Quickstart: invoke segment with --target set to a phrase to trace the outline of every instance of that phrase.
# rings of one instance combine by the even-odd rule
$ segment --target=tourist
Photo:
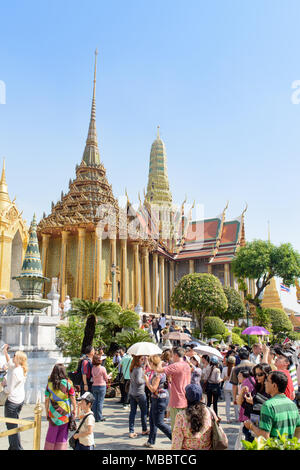
[[[81,365],[82,382],[81,385],[81,394],[82,394],[87,391],[91,392],[92,388],[92,366],[93,368],[92,360],[95,353],[95,348],[94,350],[93,346],[90,345],[86,347],[85,351],[85,355],[82,360]]]
[[[244,403],[245,399],[245,395],[250,395],[255,387],[255,380],[252,375],[250,368],[240,368],[238,372],[238,382],[239,386],[238,389],[238,393],[236,397],[236,404],[240,406],[239,417],[239,421],[242,425],[242,431],[247,441],[251,442],[253,441],[253,437],[246,427],[244,426],[244,422],[248,420],[248,416],[245,413],[245,408]]]
[[[158,325],[159,323],[159,330],[161,336],[161,332],[164,328],[165,330],[166,324],[166,318],[165,313],[162,313],[159,318]]]
[[[252,352],[249,356],[249,361],[255,364],[259,364],[262,360],[262,355],[263,351],[262,344],[258,343],[255,343],[252,347]]]
[[[167,377],[171,376],[170,377],[169,389],[170,395],[169,405],[171,422],[171,429],[173,429],[175,422],[176,415],[180,410],[185,409],[187,405],[187,401],[185,395],[185,387],[190,384],[191,378],[191,369],[188,363],[184,360],[184,356],[185,352],[183,348],[175,347],[172,352],[172,357],[173,363],[165,367],[159,366],[155,369],[159,373],[165,373]]]
[[[284,393],[289,399],[294,400],[295,398],[295,393],[294,386],[289,370],[289,368],[291,364],[291,360],[289,356],[285,355],[283,351],[278,351],[276,357],[275,361],[275,365],[278,371],[280,371],[284,373],[287,377],[288,381],[287,386]]]
[[[28,372],[27,357],[23,351],[16,351],[12,360],[8,353],[9,346],[6,343],[3,347],[3,352],[6,361],[7,375],[2,384],[4,391],[7,395],[7,396],[4,406],[4,414],[5,418],[11,418],[18,419],[24,403],[25,395],[25,385],[27,373]],[[19,433],[8,436],[9,444],[9,450],[23,450],[20,439],[20,434]],[[10,423],[6,422],[7,431],[18,427],[18,425],[14,423]]]
[[[225,364],[221,374],[221,377],[223,381],[223,390],[224,394],[225,402],[226,415],[227,423],[232,423],[231,416],[231,403],[233,403],[232,383],[231,385],[230,380],[232,370],[235,366],[236,359],[235,359],[234,355],[230,355],[224,358]],[[239,413],[239,406],[233,404],[235,417],[235,420],[238,421]]]
[[[221,377],[221,372],[219,366],[219,360],[217,356],[213,356],[210,358],[209,367],[205,371],[204,379],[206,383],[207,405],[209,408],[213,403],[213,408],[216,415],[218,416],[218,401],[220,394],[220,385],[222,380]]]
[[[170,333],[173,332],[177,331],[176,327],[176,323],[173,319],[173,321],[171,321],[171,324],[169,330]]]
[[[82,451],[90,450],[94,450],[95,445],[94,440],[94,429],[95,419],[92,410],[93,405],[94,401],[94,396],[89,392],[85,392],[81,397],[77,399],[80,403],[80,409],[82,413],[79,418],[82,420],[84,419],[84,423],[80,427],[79,432],[75,433],[73,437],[77,440],[75,450],[84,450]]]
[[[152,320],[151,322],[153,334],[155,339],[156,343],[159,343],[160,340],[159,335],[159,324],[157,319],[154,314],[153,316],[152,314]]]
[[[267,377],[272,370],[269,364],[264,363],[260,363],[255,366],[252,373],[255,380],[254,387],[251,392],[247,391],[244,395],[244,400],[242,404],[244,411],[244,415],[250,419],[258,422],[260,413],[261,406],[270,396],[266,391],[265,386]]]
[[[154,355],[149,357],[149,366],[153,372],[150,377],[145,373],[145,380],[147,388],[151,391],[151,406],[149,418],[150,424],[150,432],[148,440],[145,444],[146,447],[152,448],[155,444],[157,432],[157,428],[161,430],[171,441],[172,438],[170,426],[164,423],[164,418],[169,400],[169,394],[167,386],[167,378],[165,373],[159,373],[155,372],[154,368],[161,367],[161,359],[159,355]]]
[[[56,364],[53,369],[49,378],[45,392],[45,405],[46,415],[49,425],[45,442],[44,450],[66,450],[68,442],[68,431],[71,414],[75,417],[76,408],[75,391],[72,382],[68,378],[66,370],[63,364]]]
[[[102,364],[102,356],[94,354],[92,362],[93,365],[92,370],[92,377],[93,381],[92,386],[92,393],[94,397],[94,400],[92,408],[95,418],[95,422],[104,421],[106,420],[102,415],[103,404],[106,393],[107,386],[106,385],[109,380],[111,376],[107,374],[106,368]]]
[[[129,407],[129,396],[128,391],[129,393],[130,375],[130,365],[132,360],[131,356],[127,354],[123,348],[120,349],[122,358],[121,357],[120,369],[121,367],[120,372],[121,376],[120,379],[121,401],[123,404],[124,409],[128,409]]]
[[[191,333],[189,329],[188,331],[188,327],[187,329],[186,325],[183,325],[182,329],[183,327],[183,333],[187,334],[191,336]]]
[[[208,409],[202,401],[202,390],[201,386],[195,384],[191,384],[186,387],[185,392],[187,403],[187,408],[177,413],[174,428],[172,434],[172,450],[212,450],[212,432],[213,422],[212,413],[217,421],[217,417],[213,411]],[[225,443],[228,443],[226,435],[220,425],[219,428],[221,432]]]
[[[137,405],[139,406],[141,413],[142,431],[142,435],[148,435],[149,433],[147,426],[147,401],[145,391],[145,385],[146,385],[143,366],[142,367],[143,356],[133,356],[130,366],[130,376],[129,399],[130,403],[129,426],[129,437],[133,438],[137,437],[137,432],[136,434],[134,430],[135,418],[137,409]]]
[[[245,421],[244,426],[256,436],[256,437],[261,436],[267,439],[270,437],[278,437],[278,432],[282,435],[287,434],[288,438],[293,438],[295,435],[299,440],[300,436],[300,418],[297,406],[286,396],[285,391],[288,384],[288,379],[286,375],[283,371],[272,371],[268,376],[265,383],[266,392],[272,397],[263,403],[261,408],[259,421],[259,425],[257,426],[249,420]]]
[[[201,384],[202,370],[200,366],[201,360],[201,359],[198,355],[194,353],[194,354],[190,359],[190,364],[192,372],[191,375],[191,384],[195,384],[199,385]]]
[[[250,372],[256,364],[252,363],[249,359],[249,352],[247,348],[244,347],[239,350],[238,356],[240,361],[239,364],[234,367],[231,374],[230,382],[233,386],[232,388],[234,404],[237,404],[236,399],[238,391],[238,376],[239,370],[247,368]]]

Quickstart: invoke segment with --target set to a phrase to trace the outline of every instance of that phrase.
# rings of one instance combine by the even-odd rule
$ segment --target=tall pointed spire
[[[6,182],[5,169],[5,159],[3,159],[3,165],[0,183],[0,209],[4,209],[6,207],[10,204],[10,200],[8,192],[8,187]]]
[[[151,147],[149,172],[146,199],[150,203],[166,206],[170,206],[172,203],[172,196],[169,188],[169,184],[167,168],[167,157],[164,143],[161,139],[159,130],[159,126],[157,126],[157,136]]]
[[[96,81],[97,63],[97,59],[98,51],[96,48],[95,55],[94,75],[93,86],[93,92],[91,112],[89,127],[87,139],[85,148],[83,156],[83,161],[88,165],[100,165],[100,156],[99,152],[97,135],[96,126]]]

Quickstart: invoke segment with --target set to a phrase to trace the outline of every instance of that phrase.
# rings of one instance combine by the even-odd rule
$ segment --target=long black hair
[[[64,379],[68,380],[68,378],[66,370],[64,365],[60,363],[54,365],[53,369],[49,378],[49,382],[51,382],[54,390],[60,390],[61,386],[61,381]]]
[[[252,371],[255,378],[255,388],[256,392],[260,392],[261,393],[265,392],[265,382],[267,377],[272,371],[272,369],[270,365],[266,363],[260,363],[253,367]],[[256,380],[255,374],[257,369],[260,369],[264,375],[265,377],[264,382],[262,383],[258,383]]]
[[[193,405],[188,406],[186,409],[186,414],[191,428],[191,432],[193,435],[199,432],[203,426],[205,414],[205,405],[201,402],[198,403]]]

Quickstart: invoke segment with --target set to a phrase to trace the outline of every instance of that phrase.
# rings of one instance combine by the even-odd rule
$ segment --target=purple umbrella
[[[244,335],[256,335],[261,336],[266,335],[270,335],[270,331],[269,333],[264,327],[257,326],[253,326],[245,329],[242,333]]]

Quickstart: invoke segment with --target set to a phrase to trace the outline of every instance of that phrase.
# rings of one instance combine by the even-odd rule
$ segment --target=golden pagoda
[[[271,278],[270,282],[267,286],[264,291],[263,297],[262,304],[261,304],[263,308],[277,308],[283,310],[285,310],[284,309],[277,289],[275,277]]]
[[[28,240],[28,230],[26,226],[26,222],[22,219],[22,215],[19,211],[16,205],[15,200],[11,201],[8,192],[8,187],[6,182],[5,167],[5,161],[3,165],[0,183],[0,299],[11,298],[20,293],[18,285],[12,278],[18,275],[21,271],[22,263]]]

